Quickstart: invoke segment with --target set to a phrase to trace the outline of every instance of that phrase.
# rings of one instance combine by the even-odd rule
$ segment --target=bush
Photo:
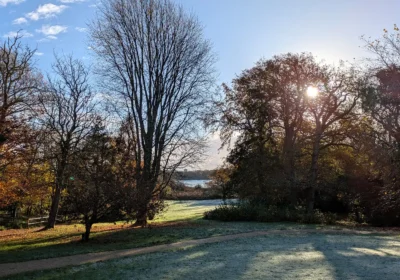
[[[310,224],[335,224],[338,218],[336,214],[332,213],[324,213],[319,210],[315,210],[312,215],[306,214],[304,208],[299,207],[294,209],[279,207],[273,205],[267,206],[261,204],[245,202],[234,205],[222,205],[211,211],[204,213],[204,219],[227,221],[247,221],[270,222],[298,222]]]
[[[338,219],[338,217],[336,213],[328,212],[324,213],[323,212],[324,218],[324,224],[331,225],[337,224],[336,223]]]
[[[13,220],[7,223],[5,227],[9,229],[20,229],[28,227],[26,225],[26,221],[18,219],[14,219],[16,220]]]
[[[209,211],[204,214],[204,218],[213,220],[230,221],[242,221],[253,220],[256,218],[257,212],[252,206],[248,205],[220,205],[215,209],[211,211]]]
[[[315,211],[312,214],[308,214],[304,213],[300,218],[299,222],[307,224],[320,224],[324,223],[324,214],[319,210],[313,210]]]

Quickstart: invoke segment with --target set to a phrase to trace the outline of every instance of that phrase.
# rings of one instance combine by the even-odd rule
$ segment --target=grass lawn
[[[83,225],[59,225],[54,230],[42,231],[38,228],[26,230],[6,230],[0,232],[0,263],[24,261],[93,252],[142,247],[208,237],[260,230],[281,229],[280,234],[272,234],[260,237],[244,238],[168,251],[141,255],[91,264],[15,275],[6,279],[232,279],[399,279],[400,271],[400,236],[396,235],[384,235],[380,231],[368,234],[343,233],[337,234],[321,231],[310,233],[284,230],[289,229],[341,228],[333,227],[288,223],[222,222],[202,220],[202,214],[218,205],[219,201],[169,201],[167,210],[153,221],[149,228],[132,228],[130,224],[118,223],[104,223],[94,225],[92,239],[88,244],[80,242],[81,234],[84,230]]]
[[[160,279],[323,279],[399,279],[400,271],[400,239],[394,236],[346,234],[342,235],[321,233],[309,234],[300,234],[294,235],[277,234],[260,237],[246,238],[186,248],[179,250],[148,254],[86,265],[25,274],[12,277],[11,279]]]
[[[220,201],[189,201],[183,202],[169,201],[167,210],[153,221],[150,228],[132,228],[130,224],[124,224],[124,222],[95,224],[93,227],[92,240],[87,243],[80,242],[84,228],[81,224],[65,225],[57,225],[55,229],[39,232],[40,228],[0,231],[0,263],[16,262],[93,252],[106,251],[120,249],[142,247],[173,242],[249,231],[282,228],[293,228],[316,227],[294,224],[270,223],[227,223],[203,220],[202,215],[206,211],[214,208]]]

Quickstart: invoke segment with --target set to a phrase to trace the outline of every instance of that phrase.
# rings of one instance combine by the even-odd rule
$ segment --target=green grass
[[[192,279],[328,279],[399,279],[400,271],[400,241],[398,237],[373,235],[358,235],[354,234],[336,235],[319,233],[317,234],[304,234],[290,235],[280,234],[249,238],[245,238],[217,243],[202,245],[171,251],[154,253],[97,263],[18,275],[8,278],[13,279],[73,279],[77,280],[84,279]]]
[[[203,216],[204,212],[214,209],[219,203],[219,200],[205,200],[201,201],[167,201],[167,206],[164,212],[158,215],[154,220],[149,223],[155,223],[177,221],[191,221],[201,219]]]
[[[148,254],[98,263],[15,275],[6,279],[230,279],[378,279],[398,279],[400,268],[397,264],[400,260],[400,236],[390,236],[377,234],[361,235],[352,234],[336,235],[324,233],[287,235],[283,230],[281,234],[234,240],[218,243],[196,246],[173,251]],[[260,230],[312,228],[339,228],[316,225],[304,225],[292,223],[225,222],[202,220],[203,212],[213,209],[216,205],[216,201],[188,201],[184,202],[170,201],[165,212],[150,223],[150,228],[134,228],[122,222],[96,224],[93,229],[92,240],[87,243],[79,242],[84,229],[83,225],[59,225],[54,230],[42,231],[37,229],[23,230],[6,230],[0,232],[0,263],[15,262],[93,252],[142,247],[208,237]]]
[[[122,222],[97,224],[93,226],[92,240],[87,243],[81,242],[81,235],[84,231],[84,226],[79,224],[69,225],[60,225],[51,230],[38,232],[39,228],[27,230],[10,230],[2,231],[0,235],[0,263],[16,262],[94,252],[150,246],[186,240],[258,230],[286,228],[313,227],[304,225],[275,223],[228,223],[202,220],[203,212],[212,209],[216,206],[215,201],[194,201],[184,202],[170,201],[165,212],[150,223],[150,228],[132,228],[130,224],[126,224]]]

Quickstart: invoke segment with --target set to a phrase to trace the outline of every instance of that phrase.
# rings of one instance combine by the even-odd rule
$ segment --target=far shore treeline
[[[176,174],[175,178],[178,180],[207,180],[211,179],[211,175],[216,171],[212,170],[189,170],[191,171],[185,170],[187,171],[177,171]]]

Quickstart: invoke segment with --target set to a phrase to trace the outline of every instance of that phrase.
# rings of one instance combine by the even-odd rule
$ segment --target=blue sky
[[[53,59],[53,51],[69,53],[73,52],[76,57],[81,57],[88,58],[88,50],[86,44],[86,37],[85,28],[88,21],[95,13],[95,0],[91,1],[75,0],[51,0],[47,1],[37,0],[0,0],[0,34],[3,39],[19,30],[25,33],[25,41],[32,47],[37,49],[37,67],[46,71],[50,69],[50,66]]]
[[[312,52],[319,59],[336,64],[340,59],[347,60],[360,59],[368,55],[361,47],[360,35],[364,35],[376,38],[382,35],[384,27],[390,31],[395,23],[400,24],[400,1],[396,0],[174,0],[188,11],[196,14],[204,26],[205,37],[213,43],[214,50],[218,57],[216,67],[219,74],[219,82],[229,82],[244,69],[251,67],[261,58],[269,58],[274,55],[289,52]],[[86,25],[95,14],[97,0],[0,0],[0,40],[20,29],[26,33],[25,43],[38,48],[37,67],[46,71],[50,69],[54,51],[74,54],[90,63],[91,59],[85,29]],[[210,142],[211,148],[209,157],[203,166],[214,167],[221,162],[220,158],[224,156],[226,152],[217,153],[219,142],[215,136]]]

